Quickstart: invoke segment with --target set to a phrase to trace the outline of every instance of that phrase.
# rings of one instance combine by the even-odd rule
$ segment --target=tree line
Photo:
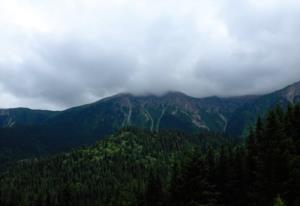
[[[161,181],[159,176],[150,179],[149,188],[146,192],[145,205],[171,205],[175,206],[194,205],[203,205],[210,206],[223,205],[234,206],[247,205],[252,206],[285,205],[296,206],[300,205],[300,105],[294,107],[290,105],[285,112],[279,106],[270,111],[265,119],[258,118],[255,127],[251,127],[247,138],[245,144],[236,146],[231,145],[223,145],[218,149],[209,148],[206,152],[200,151],[196,151],[189,155],[180,168],[174,169],[169,189],[164,197],[157,193],[164,193],[159,187]],[[156,199],[153,197],[161,197],[164,199]]]
[[[220,134],[208,132],[195,135],[187,135],[180,132],[167,132],[153,133],[131,128],[121,130],[107,139],[99,141],[95,146],[78,149],[71,152],[42,159],[32,159],[20,161],[15,165],[0,174],[0,205],[7,206],[17,205],[24,206],[72,205],[131,206],[166,206],[238,206],[243,205],[256,206],[281,205],[296,206],[300,205],[300,106],[290,106],[285,110],[278,107],[270,111],[264,119],[259,118],[254,126],[249,129],[249,133],[244,143],[239,143]]]

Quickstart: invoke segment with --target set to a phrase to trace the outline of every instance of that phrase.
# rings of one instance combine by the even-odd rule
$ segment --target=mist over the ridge
[[[171,0],[135,0],[89,1],[77,0],[73,1],[61,0],[42,1],[30,0],[2,0],[0,10],[0,108],[23,106],[34,108],[59,109],[90,102],[106,96],[121,92],[128,92],[136,94],[152,93],[159,94],[170,90],[183,92],[196,97],[215,95],[227,96],[263,93],[275,90],[294,82],[300,80],[300,20],[300,2],[293,0],[268,0],[254,1],[214,0],[210,1],[196,0],[175,1]]]

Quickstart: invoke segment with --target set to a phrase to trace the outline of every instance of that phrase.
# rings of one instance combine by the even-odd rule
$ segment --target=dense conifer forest
[[[300,206],[300,0],[106,0],[0,0],[0,206]]]
[[[132,206],[166,206],[242,206],[269,206],[278,205],[300,206],[300,106],[290,106],[285,110],[278,107],[270,111],[265,118],[258,118],[256,125],[249,129],[249,133],[244,143],[237,142],[221,134],[209,132],[193,135],[184,134],[180,132],[168,131],[155,133],[131,128],[124,129],[90,147],[82,147],[71,152],[41,159],[28,159],[20,161],[5,169],[0,175],[0,206],[9,206],[71,205]]]

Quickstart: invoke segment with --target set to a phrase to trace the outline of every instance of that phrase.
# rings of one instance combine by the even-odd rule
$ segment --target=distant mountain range
[[[175,129],[190,133],[203,130],[207,130],[226,133],[232,136],[240,137],[246,132],[249,125],[253,124],[258,116],[262,116],[271,108],[278,104],[284,106],[290,103],[300,102],[300,81],[287,87],[269,94],[263,95],[232,97],[219,97],[197,98],[191,97],[179,92],[170,92],[160,96],[151,95],[143,96],[135,96],[131,94],[120,94],[89,104],[57,112],[38,110],[32,110],[24,108],[10,109],[0,109],[0,148],[12,148],[34,150],[38,153],[41,151],[51,151],[62,150],[76,146],[93,143],[96,140],[110,134],[123,127],[130,126],[148,129],[152,131],[158,131],[162,129]]]

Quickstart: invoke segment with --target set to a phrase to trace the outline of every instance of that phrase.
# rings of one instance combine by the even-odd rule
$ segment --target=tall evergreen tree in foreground
[[[274,206],[285,206],[284,202],[283,201],[280,197],[276,197],[278,198],[275,198],[274,202]]]
[[[205,161],[206,165],[202,165],[193,161],[186,166],[186,171],[193,170],[184,176],[185,170],[182,171],[181,178],[182,184],[187,184],[192,179],[202,178],[203,174],[199,171],[199,164],[201,168],[214,168],[207,171],[209,177],[206,184],[193,181],[197,186],[191,185],[192,192],[179,187],[177,194],[181,194],[189,196],[183,202],[188,202],[188,200],[196,200],[197,204],[204,205],[210,204],[210,202],[200,202],[206,198],[201,197],[201,190],[198,184],[207,185],[212,186],[206,188],[216,188],[214,195],[210,198],[213,200],[218,196],[218,201],[213,201],[214,204],[220,203],[224,205],[232,206],[247,205],[251,206],[255,205],[260,206],[272,206],[275,198],[276,202],[275,205],[285,205],[284,202],[288,205],[296,206],[300,203],[299,199],[300,195],[300,171],[299,140],[300,114],[299,106],[289,106],[286,112],[279,107],[269,112],[265,120],[258,118],[254,129],[250,127],[245,146],[223,145],[216,153],[216,161],[212,161],[212,157],[211,150],[208,150],[207,155],[209,161]],[[196,193],[199,199],[190,196]],[[214,167],[209,166],[214,164]]]
[[[142,201],[142,205],[146,206],[150,206],[155,205],[159,206],[163,205],[164,199],[165,195],[164,197],[163,185],[160,177],[158,173],[156,173],[150,172],[146,189],[145,188],[144,200]]]

